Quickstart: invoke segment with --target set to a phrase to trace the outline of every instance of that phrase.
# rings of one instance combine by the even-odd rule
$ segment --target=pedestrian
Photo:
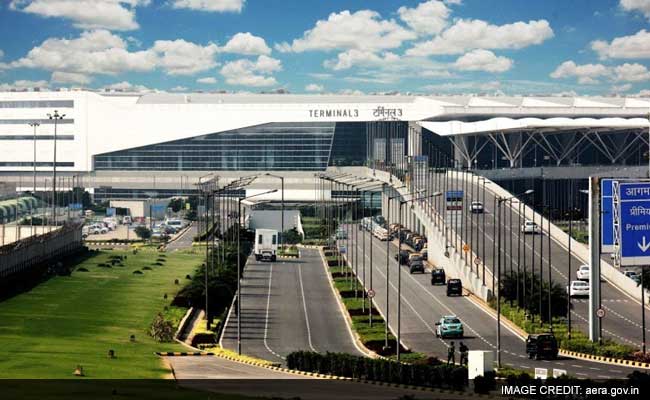
[[[453,340],[452,342],[451,340],[450,345],[448,348],[448,355],[447,364],[455,364],[455,346]]]
[[[468,363],[468,347],[462,342],[461,341],[459,346],[460,358],[460,364],[463,365],[467,365]]]

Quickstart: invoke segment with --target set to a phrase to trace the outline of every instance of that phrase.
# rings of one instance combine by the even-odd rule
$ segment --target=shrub
[[[146,240],[150,238],[151,238],[152,233],[150,229],[144,226],[139,226],[134,229],[134,233],[141,239]]]
[[[143,274],[143,272],[139,270],[135,270],[134,272],[133,270],[133,274]]]
[[[490,372],[486,372],[484,376],[477,376],[474,380],[474,392],[480,394],[486,394],[491,391],[496,389],[496,374],[492,371],[488,371]]]
[[[165,319],[161,313],[158,313],[154,319],[150,327],[149,331],[149,335],[159,342],[169,342],[173,341],[174,335],[174,328],[172,322]]]
[[[331,353],[321,354],[312,352],[298,351],[289,354],[286,359],[288,368],[311,372],[315,372],[339,376],[413,385],[419,386],[442,387],[461,389],[467,385],[467,368],[459,366],[416,364],[409,364],[383,359],[373,359],[340,353]]]
[[[145,270],[152,270],[152,268],[148,266],[146,266],[141,269]]]
[[[88,269],[85,268],[85,267],[81,267],[79,268],[75,271],[82,272],[89,272]]]

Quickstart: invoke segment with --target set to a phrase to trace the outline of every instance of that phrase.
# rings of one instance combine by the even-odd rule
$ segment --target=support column
[[[590,273],[590,279],[589,284],[590,288],[589,305],[589,337],[590,341],[595,342],[600,340],[600,318],[595,314],[599,307],[600,291],[600,216],[601,212],[600,207],[600,189],[599,178],[595,177],[590,177],[589,182],[589,227]]]

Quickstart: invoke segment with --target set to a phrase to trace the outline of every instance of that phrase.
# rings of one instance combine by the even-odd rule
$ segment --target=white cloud
[[[203,77],[205,78],[200,78],[196,80],[197,83],[206,84],[216,84],[217,82],[216,78],[212,77]]]
[[[118,82],[110,85],[105,86],[104,89],[116,90],[120,91],[131,92],[148,92],[153,90],[143,85],[134,85],[127,81]]]
[[[316,79],[323,80],[330,79],[334,76],[332,74],[328,73],[308,73],[307,75]]]
[[[343,89],[339,91],[338,94],[344,95],[348,95],[357,96],[364,95],[364,92],[357,89]]]
[[[172,0],[170,5],[174,8],[181,9],[187,9],[210,12],[235,12],[240,13],[242,10],[246,0]]]
[[[11,9],[46,17],[54,17],[70,19],[75,27],[83,29],[96,29],[100,28],[126,31],[140,28],[135,18],[135,7],[140,6],[147,6],[151,0],[12,0],[9,6]]]
[[[642,90],[636,94],[631,97],[639,97],[650,98],[650,89],[644,89]]]
[[[119,37],[105,30],[82,32],[78,38],[72,39],[49,38],[40,45],[30,50],[26,56],[15,61],[5,64],[4,68],[28,68],[84,74],[106,74],[111,75],[129,71],[151,71],[156,65],[156,56],[152,52],[146,51],[128,52],[126,42]]]
[[[425,91],[434,93],[447,92],[463,93],[472,92],[490,92],[495,91],[501,88],[501,83],[498,81],[481,82],[471,81],[465,82],[449,82],[441,84],[435,84],[423,86],[421,89]]]
[[[227,42],[225,46],[221,48],[221,51],[246,55],[268,55],[271,53],[271,49],[267,45],[265,41],[262,37],[255,36],[248,32],[243,33],[237,33]]]
[[[451,12],[444,2],[436,0],[431,0],[419,4],[416,8],[400,7],[397,11],[401,20],[414,30],[420,34],[424,34],[431,35],[440,33],[448,24],[447,20]]]
[[[173,92],[184,92],[188,91],[188,88],[184,86],[176,86],[169,89],[169,90]]]
[[[564,62],[555,69],[550,75],[552,78],[557,79],[569,78],[574,77],[578,79],[578,83],[583,84],[595,84],[599,83],[599,78],[607,76],[610,74],[610,70],[605,66],[601,64],[589,64],[577,65],[574,61],[570,60]]]
[[[1,49],[0,52],[0,60],[4,55],[4,53]]]
[[[336,59],[327,60],[323,63],[325,67],[334,70],[346,70],[358,65],[367,66],[374,66],[379,65],[385,62],[393,62],[398,60],[400,58],[395,54],[390,52],[386,52],[380,55],[379,55],[371,51],[353,49],[340,53],[339,53]]]
[[[616,81],[633,82],[647,81],[650,80],[650,72],[646,66],[636,63],[633,64],[625,63],[614,68],[615,78]]]
[[[632,85],[628,83],[628,84],[619,85],[615,85],[610,88],[610,92],[613,94],[617,94],[629,91],[632,87]]]
[[[277,85],[277,81],[274,77],[269,75],[282,69],[281,61],[264,55],[260,55],[256,61],[246,59],[242,59],[226,63],[221,69],[221,73],[224,77],[229,85],[237,85],[257,87],[265,87]]]
[[[591,48],[598,54],[601,59],[614,58],[629,59],[650,58],[650,33],[644,29],[633,35],[620,37],[614,39],[610,42],[598,40],[591,42]]]
[[[642,13],[646,17],[650,19],[650,0],[620,0],[620,5],[623,10],[628,11],[637,11]]]
[[[202,46],[182,39],[178,39],[173,41],[160,40],[155,42],[151,50],[158,56],[157,65],[165,69],[168,74],[173,75],[191,75],[200,72],[205,71],[217,66],[214,56],[218,52],[219,48],[216,44],[211,43],[206,46]]]
[[[35,81],[27,80],[18,80],[12,83],[0,83],[0,91],[22,90],[26,89],[39,88],[43,89],[48,87],[48,82],[44,80]]]
[[[513,61],[507,57],[497,56],[492,51],[481,49],[476,49],[465,54],[458,58],[454,64],[455,67],[460,70],[471,71],[479,71],[494,72],[496,73],[508,71],[513,65]]]
[[[324,89],[323,85],[313,83],[306,85],[305,90],[305,91],[310,92],[323,92],[324,90]]]
[[[77,84],[86,85],[91,82],[91,78],[85,74],[79,73],[58,71],[54,71],[51,77],[51,81],[56,83]]]
[[[519,49],[539,44],[555,35],[547,20],[541,20],[525,22],[518,22],[497,26],[481,20],[465,20],[461,19],[433,39],[428,41],[417,43],[405,53],[414,56],[423,56],[453,54],[461,54],[468,50],[479,48],[484,49]]]
[[[404,28],[393,20],[383,20],[377,12],[370,10],[362,10],[352,13],[347,10],[330,14],[327,20],[319,20],[313,28],[305,32],[302,38],[294,39],[291,44],[285,42],[275,46],[281,52],[301,52],[319,50],[325,51],[339,49],[343,50],[354,49],[373,51],[400,47],[404,41],[416,38],[416,34]]]

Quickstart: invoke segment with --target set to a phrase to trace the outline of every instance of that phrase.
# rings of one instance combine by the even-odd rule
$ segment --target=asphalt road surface
[[[538,277],[541,271],[544,281],[548,281],[548,269],[550,263],[552,280],[566,287],[571,280],[576,280],[576,271],[584,262],[573,256],[569,262],[569,252],[554,240],[550,240],[550,252],[546,225],[543,226],[544,232],[540,235],[525,235],[521,233],[520,227],[524,220],[518,213],[519,205],[517,201],[511,202],[506,200],[501,222],[496,221],[496,226],[502,226],[502,272],[513,270],[533,271]],[[494,238],[496,238],[494,196],[491,191],[486,190],[484,198],[481,184],[463,186],[462,181],[455,183],[453,179],[449,179],[446,185],[442,184],[437,188],[433,185],[428,188],[434,191],[465,190],[467,196],[462,226],[458,232],[490,269],[495,263],[496,246]],[[617,342],[638,347],[642,345],[641,304],[606,281],[602,281],[602,306],[607,314],[602,320],[602,338],[610,338]],[[572,298],[572,327],[588,334],[588,298]],[[468,205],[473,201],[480,201],[484,203],[485,212],[481,214],[470,214]],[[444,216],[444,197],[439,197],[429,202]],[[650,328],[646,327],[646,334],[650,332]],[[487,280],[492,278],[487,274]],[[539,218],[536,222],[541,225]],[[470,259],[467,264],[472,264]]]
[[[319,252],[312,249],[300,249],[301,257],[297,259],[279,259],[275,262],[256,261],[253,255],[249,258],[243,274],[242,285],[241,323],[242,353],[268,360],[283,363],[287,354],[299,350],[323,352],[342,352],[361,355],[353,340],[329,283]],[[237,317],[234,312],[229,315],[222,341],[223,347],[237,351]]]
[[[166,251],[171,251],[183,249],[190,248],[192,247],[193,239],[197,234],[197,224],[192,224],[180,237],[166,246]]]
[[[431,286],[429,273],[410,275],[406,266],[402,266],[401,277],[402,302],[401,307],[401,330],[402,342],[412,350],[436,356],[446,361],[449,342],[454,340],[457,351],[461,340],[472,350],[496,350],[496,320],[494,314],[490,313],[466,296],[458,297],[446,297],[446,286]],[[524,340],[502,324],[501,334],[502,364],[530,371],[536,367],[548,369],[550,374],[552,368],[564,370],[575,377],[602,379],[626,376],[635,369],[567,358],[551,361],[546,360],[536,361],[527,359]],[[376,294],[374,298],[375,305],[385,316],[387,304],[389,308],[389,324],[393,332],[397,332],[397,318],[399,276],[397,262],[393,259],[398,247],[392,243],[388,245],[390,254],[388,272],[386,268],[386,243],[373,238],[373,250],[372,287]],[[457,315],[462,321],[465,328],[465,337],[457,339],[440,339],[435,337],[435,322],[445,315]],[[360,231],[357,239],[359,276],[363,281],[363,236],[366,236],[365,264],[366,288],[370,288],[370,232]],[[349,253],[355,252],[353,238]],[[386,298],[387,291],[389,295],[388,302]],[[387,289],[387,274],[389,285]]]
[[[394,400],[406,395],[410,395],[417,399],[463,399],[462,395],[450,393],[443,394],[418,390],[411,390],[346,381],[310,378],[305,376],[291,374],[227,360],[217,357],[169,357],[165,359],[173,366],[177,378],[180,385],[189,388],[220,393],[228,393],[267,398],[298,398],[307,400],[355,399],[362,400]]]

